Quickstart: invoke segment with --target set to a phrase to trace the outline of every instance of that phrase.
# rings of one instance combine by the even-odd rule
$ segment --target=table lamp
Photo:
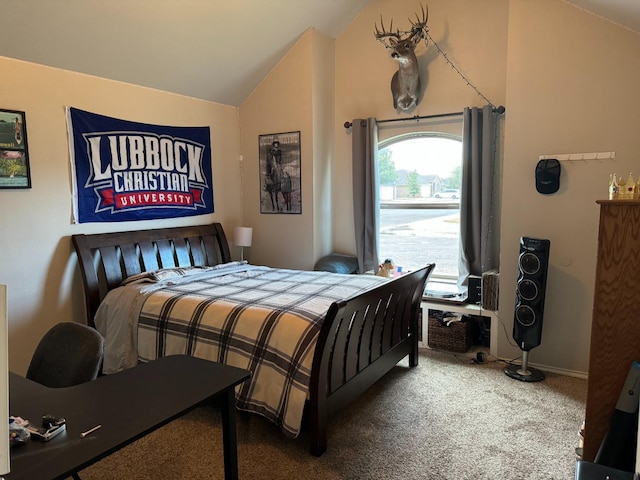
[[[244,261],[243,252],[244,247],[250,247],[252,243],[252,227],[236,227],[234,233],[234,244],[241,247],[241,260]]]

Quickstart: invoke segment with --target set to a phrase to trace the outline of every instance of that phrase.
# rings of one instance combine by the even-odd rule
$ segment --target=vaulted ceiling
[[[2,40],[0,44],[0,55],[36,63],[167,91],[230,105],[239,105],[305,31],[311,27],[336,38],[371,0],[126,0],[4,0],[2,7]],[[636,32],[640,32],[640,0],[563,0],[595,13]]]

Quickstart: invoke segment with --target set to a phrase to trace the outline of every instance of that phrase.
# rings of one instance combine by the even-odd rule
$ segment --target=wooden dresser
[[[640,200],[602,200],[597,202],[600,206],[600,215],[597,264],[595,281],[585,424],[584,460],[593,461],[609,425],[610,419],[633,360],[640,360]]]

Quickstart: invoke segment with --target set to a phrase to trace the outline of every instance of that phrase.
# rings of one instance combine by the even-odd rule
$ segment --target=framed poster
[[[301,214],[301,162],[300,131],[293,132],[259,135],[260,200],[260,212],[264,214]]]
[[[19,111],[0,109],[0,188],[31,188],[31,182],[28,152],[25,112]]]

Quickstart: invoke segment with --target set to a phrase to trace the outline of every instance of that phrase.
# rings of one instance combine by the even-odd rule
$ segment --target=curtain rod
[[[418,121],[424,119],[441,118],[445,117],[460,116],[465,112],[454,112],[452,113],[437,114],[422,116],[417,116],[392,119],[388,119],[378,120],[377,123],[387,123],[405,121],[409,121],[413,120]],[[499,114],[503,114],[506,110],[505,106],[500,106],[492,109]],[[344,122],[344,128],[347,129],[352,126],[352,122]]]

